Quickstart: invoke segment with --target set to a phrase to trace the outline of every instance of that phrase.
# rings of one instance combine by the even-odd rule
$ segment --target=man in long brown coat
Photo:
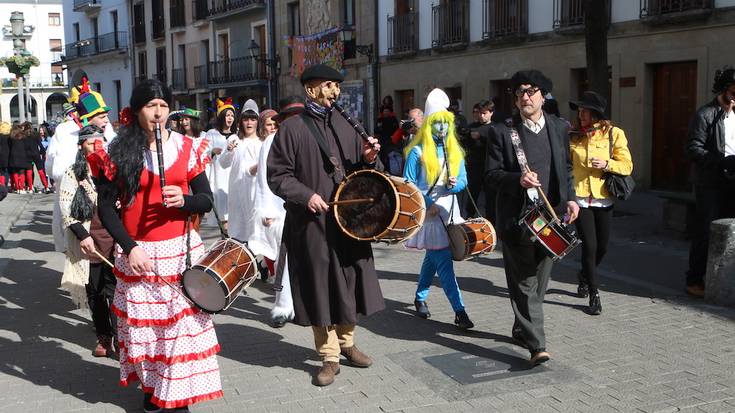
[[[353,337],[358,313],[368,315],[384,308],[384,302],[375,270],[371,245],[367,242],[356,241],[340,231],[333,213],[328,205],[344,176],[354,170],[369,168],[383,168],[377,158],[379,147],[376,139],[370,138],[368,143],[363,142],[353,127],[338,113],[332,110],[332,104],[339,95],[339,83],[344,79],[340,73],[324,64],[306,68],[301,77],[307,99],[303,114],[288,119],[279,127],[267,160],[268,183],[273,193],[285,200],[286,214],[283,237],[288,253],[288,261],[296,323],[313,329],[315,345],[323,363],[313,383],[322,386],[331,384],[339,370],[340,355],[344,356],[354,367],[369,367],[373,360],[355,347]]]

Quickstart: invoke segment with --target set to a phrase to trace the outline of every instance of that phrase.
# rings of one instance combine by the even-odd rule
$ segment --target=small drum
[[[189,269],[182,274],[182,282],[185,293],[199,308],[208,313],[218,313],[227,309],[234,301],[242,290],[251,284],[257,277],[256,260],[246,246],[236,240],[228,238],[218,241],[208,249],[206,253]]]
[[[551,215],[543,204],[538,203],[524,215],[519,224],[528,228],[532,234],[531,239],[538,242],[545,247],[554,261],[561,259],[581,243],[580,241],[567,225],[562,223]]]
[[[448,225],[447,228],[453,260],[458,261],[462,261],[477,255],[488,253],[494,250],[497,238],[494,228],[490,222],[484,218],[480,217],[471,219],[459,224]]]
[[[372,198],[373,202],[353,204],[337,204],[333,206],[336,219],[341,230],[350,237],[362,241],[380,241],[394,243],[403,241],[411,237],[420,229],[424,222],[426,209],[422,193],[415,185],[402,178],[392,176],[373,170],[361,170],[351,174],[339,185],[335,197],[335,201],[346,201],[356,199]]]

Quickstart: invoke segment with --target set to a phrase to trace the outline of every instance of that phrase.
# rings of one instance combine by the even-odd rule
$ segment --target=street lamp
[[[273,83],[280,73],[279,66],[280,60],[277,54],[274,59],[271,59],[263,57],[260,52],[260,47],[254,39],[251,39],[250,45],[248,48],[250,56],[255,62],[262,62],[268,69],[268,101],[269,106],[274,107],[275,99],[272,93],[272,87]]]
[[[11,29],[13,39],[14,53],[15,56],[20,56],[22,52],[23,46],[22,36],[24,32],[24,16],[22,12],[15,11],[12,12],[10,17]],[[17,76],[18,97],[19,113],[19,120],[21,123],[25,121],[25,100],[23,84],[23,74]]]

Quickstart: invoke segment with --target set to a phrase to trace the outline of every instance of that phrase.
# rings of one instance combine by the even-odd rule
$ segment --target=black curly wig
[[[718,94],[725,92],[731,85],[735,84],[735,68],[727,66],[721,70],[716,70],[714,80],[712,91],[713,93]]]
[[[137,118],[138,112],[150,101],[157,98],[162,99],[171,105],[172,97],[170,89],[163,83],[155,79],[149,79],[140,83],[133,89],[129,104],[135,116],[132,123],[121,128],[117,137],[108,147],[109,156],[116,169],[115,183],[119,189],[119,195],[123,204],[130,205],[139,189],[140,183],[140,175],[144,166],[145,158],[145,153],[148,147],[148,138],[146,133],[140,125]]]

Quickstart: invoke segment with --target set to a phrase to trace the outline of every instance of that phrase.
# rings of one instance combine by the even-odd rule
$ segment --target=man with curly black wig
[[[714,99],[699,109],[693,117],[689,126],[689,138],[686,149],[693,166],[692,173],[696,203],[696,216],[689,257],[689,269],[686,274],[686,293],[696,297],[704,297],[704,281],[707,265],[710,223],[717,219],[735,217],[735,112],[735,68],[727,67],[716,72],[712,91],[715,95]]]

